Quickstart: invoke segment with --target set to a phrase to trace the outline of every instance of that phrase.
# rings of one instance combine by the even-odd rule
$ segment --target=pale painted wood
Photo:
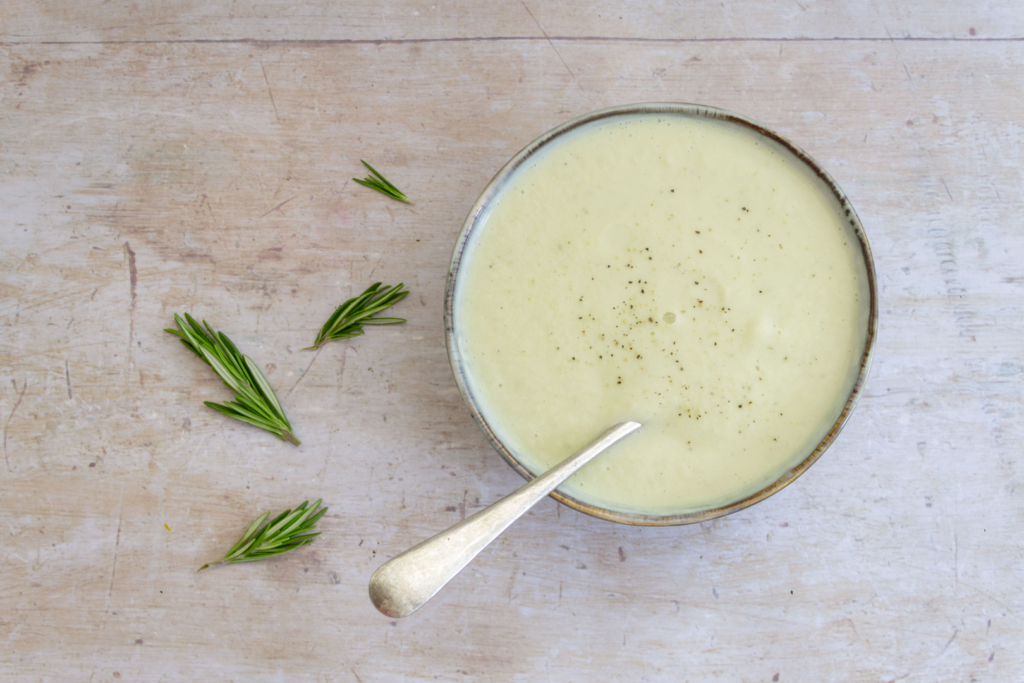
[[[172,3],[116,3],[94,0],[70,3],[59,0],[7,0],[3,11],[0,40],[21,43],[55,42],[216,41],[247,39],[257,41],[424,41],[457,39],[604,38],[649,40],[794,39],[1013,39],[1021,37],[1024,21],[1019,5],[1011,0],[908,2],[881,0],[866,3],[855,0],[759,0],[740,3],[708,2],[587,0],[575,3],[556,0],[466,0],[459,2],[400,0],[385,3],[366,0],[293,2],[278,0],[259,2],[184,0]]]
[[[943,13],[931,5],[794,3],[772,24],[764,7],[694,10],[695,32],[724,37],[884,36],[887,27],[895,40],[547,41],[514,3],[446,6],[432,24],[407,17],[412,6],[385,5],[395,33],[384,33],[367,5],[228,9],[202,2],[168,10],[139,4],[8,3],[0,10],[0,678],[13,681],[248,681],[538,680],[1012,681],[1024,669],[1024,483],[1020,457],[1024,355],[1022,34],[1010,3]],[[615,103],[661,100],[696,101],[744,112],[800,143],[832,172],[860,212],[874,249],[881,293],[881,328],[875,363],[861,406],[834,447],[803,478],[770,500],[730,517],[690,528],[636,529],[597,521],[551,502],[542,502],[414,618],[391,623],[373,609],[366,595],[368,576],[385,559],[496,499],[522,483],[489,448],[463,408],[443,348],[442,295],[450,251],[467,211],[484,184],[515,150],[570,116]],[[267,370],[304,444],[298,449],[234,422],[201,405],[225,397],[223,386],[167,333],[173,312],[188,311],[211,320]],[[199,573],[194,569],[223,552],[256,514],[322,495],[330,506],[323,537],[292,557]],[[414,292],[399,308],[410,321],[315,353],[298,350],[311,340],[331,308],[375,280],[402,281]],[[688,11],[655,4],[652,11],[625,13],[626,5],[528,6],[550,36],[661,37],[672,32],[657,12],[686,19]],[[368,158],[417,201],[408,208],[353,185],[360,158]],[[970,28],[1018,40],[903,40],[900,36],[961,37]],[[282,43],[328,37],[383,42]],[[603,8],[620,9],[625,17],[619,34]],[[395,42],[404,36],[469,40]],[[520,41],[473,40],[474,37],[526,36]]]

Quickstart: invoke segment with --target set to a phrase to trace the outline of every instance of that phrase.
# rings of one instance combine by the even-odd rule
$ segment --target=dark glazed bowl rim
[[[861,355],[859,372],[840,415],[817,447],[798,464],[783,472],[777,480],[760,490],[739,500],[717,508],[689,513],[660,516],[620,512],[589,504],[557,491],[550,494],[558,501],[587,514],[606,520],[630,525],[665,526],[697,523],[730,514],[764,500],[787,486],[814,464],[833,442],[848,420],[857,402],[869,370],[875,342],[878,312],[876,279],[871,251],[860,220],[846,196],[831,176],[804,151],[780,135],[745,117],[728,111],[702,105],[678,103],[638,103],[607,108],[576,117],[549,130],[522,149],[503,166],[487,185],[471,209],[456,242],[447,278],[445,297],[445,333],[448,356],[458,388],[474,419],[494,448],[511,467],[528,481],[536,476],[520,463],[500,441],[479,409],[467,381],[465,363],[458,348],[454,314],[455,290],[467,243],[492,201],[501,194],[506,183],[515,171],[551,142],[587,124],[604,119],[649,114],[697,116],[731,122],[763,136],[785,148],[806,165],[832,192],[859,242],[867,276],[870,297],[865,345]]]

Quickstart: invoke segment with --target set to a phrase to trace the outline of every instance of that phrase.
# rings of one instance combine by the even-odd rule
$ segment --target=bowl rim
[[[477,405],[468,383],[464,360],[458,348],[454,312],[455,290],[467,243],[494,199],[499,196],[515,171],[551,142],[585,125],[605,119],[656,114],[695,116],[731,122],[763,136],[782,146],[802,162],[831,190],[859,243],[865,267],[870,298],[865,342],[858,374],[842,411],[831,428],[810,454],[797,464],[781,473],[778,479],[758,491],[731,503],[707,510],[672,515],[652,515],[612,510],[584,502],[557,490],[549,494],[556,500],[586,514],[609,521],[636,526],[670,526],[698,523],[733,513],[770,497],[790,484],[814,464],[835,440],[854,410],[869,372],[877,334],[878,300],[875,269],[870,247],[860,219],[847,197],[832,177],[807,153],[784,137],[747,117],[719,108],[690,103],[647,102],[614,106],[580,115],[552,128],[521,149],[490,180],[472,207],[457,238],[447,276],[444,304],[445,338],[449,360],[459,391],[474,420],[492,446],[511,467],[528,481],[537,476],[516,459],[495,434]]]

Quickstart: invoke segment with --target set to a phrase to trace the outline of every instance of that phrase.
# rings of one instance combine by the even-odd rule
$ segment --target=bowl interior
[[[803,168],[813,178],[844,222],[843,228],[853,241],[850,248],[858,261],[866,297],[862,305],[863,344],[856,350],[855,377],[836,419],[823,430],[823,436],[801,453],[772,479],[731,499],[698,509],[667,511],[624,508],[584,499],[563,489],[552,494],[558,500],[578,510],[606,520],[635,525],[672,525],[694,523],[731,513],[764,499],[788,485],[813,464],[835,439],[852,412],[867,374],[873,349],[877,319],[877,296],[871,252],[860,221],[846,197],[831,177],[804,152],[780,136],[742,116],[714,108],[686,104],[654,103],[622,106],[591,113],[571,120],[549,131],[526,146],[501,169],[485,188],[469,213],[455,246],[447,282],[445,304],[446,341],[450,360],[457,385],[472,415],[494,448],[515,470],[528,479],[539,473],[537,465],[510,447],[499,421],[482,400],[470,360],[463,347],[460,308],[462,297],[471,295],[463,286],[477,239],[485,229],[492,212],[505,192],[543,155],[561,144],[615,122],[654,116],[708,119],[730,126],[761,141]],[[595,424],[595,435],[608,426]]]

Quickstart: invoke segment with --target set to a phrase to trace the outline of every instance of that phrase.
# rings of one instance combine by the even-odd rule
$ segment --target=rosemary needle
[[[370,170],[371,174],[364,179],[352,178],[356,183],[368,187],[388,196],[400,201],[411,204],[413,203],[408,197],[395,186],[385,178],[368,163],[363,160],[360,161]]]
[[[208,364],[231,390],[235,391],[235,400],[220,404],[207,401],[205,405],[228,416],[264,429],[297,446],[301,443],[296,436],[271,386],[254,362],[240,352],[225,334],[216,332],[205,320],[202,326],[186,312],[184,321],[177,313],[174,318],[179,329],[167,328],[166,331],[180,337],[183,344]]]
[[[319,533],[314,531],[316,522],[329,510],[325,507],[317,511],[323,499],[318,499],[311,507],[306,500],[294,510],[286,510],[257,531],[270,514],[270,510],[257,518],[249,527],[239,540],[221,560],[203,565],[197,572],[216,564],[228,564],[255,561],[282,554],[312,542]]]
[[[315,350],[328,341],[349,338],[364,334],[363,325],[384,325],[404,323],[406,319],[383,317],[370,317],[399,302],[409,294],[408,290],[402,291],[404,282],[394,287],[386,286],[381,289],[381,282],[372,285],[357,297],[350,299],[337,308],[321,329],[313,345],[302,350]]]

